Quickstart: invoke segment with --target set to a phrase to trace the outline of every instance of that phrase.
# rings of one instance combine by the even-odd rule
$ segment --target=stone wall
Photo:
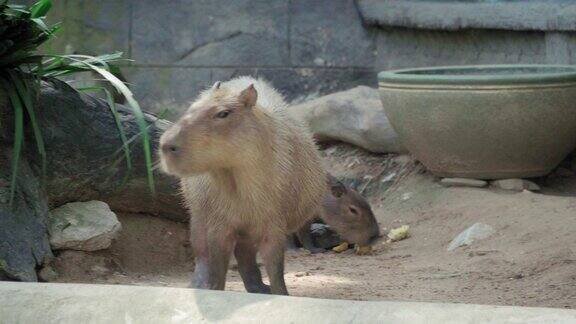
[[[47,51],[98,54],[122,51],[133,61],[122,69],[132,86],[136,96],[147,109],[157,112],[170,109],[169,118],[174,118],[201,90],[216,81],[247,74],[267,78],[292,101],[299,101],[359,85],[376,85],[376,77],[373,68],[375,53],[373,34],[364,28],[354,0],[101,0],[55,0],[51,21],[63,21],[63,28],[59,37]]]
[[[377,56],[375,62],[375,70],[417,67],[451,65],[486,64],[576,64],[576,2],[563,0],[501,1],[469,1],[447,0],[442,1],[416,0],[397,1],[391,0],[359,0],[358,5],[366,25],[377,34],[376,39]]]
[[[47,51],[98,54],[121,51],[134,62],[125,64],[123,70],[137,97],[148,110],[156,112],[168,111],[168,119],[174,119],[201,90],[216,81],[247,74],[267,78],[292,101],[297,102],[360,85],[376,86],[376,72],[388,69],[444,65],[529,63],[576,64],[576,4],[566,0],[518,1],[346,0],[58,0],[52,0],[56,3],[50,20],[63,22],[63,31]],[[35,0],[19,0],[30,3]]]

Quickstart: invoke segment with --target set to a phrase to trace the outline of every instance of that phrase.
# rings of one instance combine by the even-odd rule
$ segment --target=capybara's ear
[[[219,82],[218,80],[217,83],[216,81],[212,87],[212,89],[216,90],[220,88],[221,84],[220,80]]]
[[[334,177],[330,175],[328,175],[327,179],[327,183],[331,191],[332,195],[338,198],[345,194],[347,191],[347,189],[344,184],[343,184]]]
[[[241,92],[239,96],[239,101],[245,105],[245,107],[250,108],[256,105],[258,95],[256,90],[253,84],[251,84],[251,85]]]

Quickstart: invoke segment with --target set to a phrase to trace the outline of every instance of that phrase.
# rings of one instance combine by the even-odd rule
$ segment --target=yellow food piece
[[[349,244],[348,242],[344,242],[339,245],[331,249],[335,252],[340,253],[347,250],[349,248]]]
[[[402,240],[408,237],[409,237],[409,226],[407,225],[403,225],[403,226],[390,230],[388,234],[388,238],[393,242]]]
[[[358,255],[367,255],[372,253],[372,247],[368,245],[369,246],[362,246],[356,245],[355,248],[355,253]]]

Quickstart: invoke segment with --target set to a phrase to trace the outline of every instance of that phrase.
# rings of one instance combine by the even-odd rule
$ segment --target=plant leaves
[[[41,158],[41,164],[42,174],[44,177],[46,170],[46,152],[43,137],[36,116],[33,105],[32,88],[22,75],[20,75],[13,71],[8,70],[11,80],[22,103],[28,114],[34,135],[38,152]]]
[[[134,98],[132,93],[126,85],[114,75],[108,71],[93,64],[78,60],[78,62],[89,66],[94,71],[100,74],[114,86],[126,99],[129,105],[132,109],[141,133],[142,135],[143,146],[148,183],[149,189],[154,196],[155,193],[154,180],[153,173],[152,156],[150,138],[148,132],[148,126],[143,113],[138,103]]]
[[[14,111],[14,141],[12,155],[12,162],[10,186],[9,205],[12,209],[16,190],[18,175],[18,167],[19,165],[21,152],[24,140],[23,123],[23,109],[22,104],[15,88],[12,84],[3,78],[0,77],[0,82],[8,95]]]
[[[51,9],[52,5],[52,1],[50,0],[41,0],[37,2],[30,8],[31,18],[36,18],[45,17],[49,10]]]

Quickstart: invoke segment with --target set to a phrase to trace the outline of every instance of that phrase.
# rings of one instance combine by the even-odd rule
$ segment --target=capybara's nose
[[[172,155],[177,154],[180,152],[180,148],[178,146],[171,144],[166,143],[161,145],[161,149],[163,153],[168,155],[168,154]]]

